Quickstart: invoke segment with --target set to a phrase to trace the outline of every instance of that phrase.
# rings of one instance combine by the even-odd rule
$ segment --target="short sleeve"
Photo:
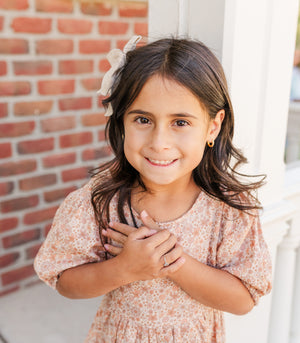
[[[34,261],[34,268],[40,279],[53,288],[56,288],[56,284],[59,274],[65,270],[73,267],[92,262],[98,262],[104,259],[105,253],[100,240],[98,228],[94,216],[94,211],[91,202],[91,196],[90,185],[88,184],[82,188],[69,194],[57,211],[50,230]]]
[[[267,245],[264,240],[260,222],[258,212],[254,211],[250,214],[237,210],[225,205],[223,209],[223,215],[217,253],[217,267],[228,272],[237,277],[241,280],[250,293],[256,305],[260,297],[270,292],[271,288],[272,271],[271,260]]]

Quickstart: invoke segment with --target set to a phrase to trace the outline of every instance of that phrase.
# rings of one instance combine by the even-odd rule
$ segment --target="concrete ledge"
[[[41,283],[24,290],[10,294],[4,297],[0,298],[0,343],[83,343],[98,308],[101,298],[97,298],[85,300],[71,300],[63,297],[47,286]]]

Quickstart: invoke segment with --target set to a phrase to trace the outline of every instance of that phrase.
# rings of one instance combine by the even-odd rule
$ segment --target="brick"
[[[7,176],[20,175],[18,174],[28,173],[36,170],[37,166],[37,164],[36,160],[30,159],[31,160],[26,160],[13,162],[9,162],[1,164],[0,165],[0,177]]]
[[[82,116],[81,118],[81,122],[83,126],[97,126],[106,124],[107,120],[107,117],[104,116],[104,113],[98,113],[94,114],[87,114]]]
[[[98,29],[100,34],[124,34],[128,31],[129,25],[128,23],[116,21],[100,21],[98,24]]]
[[[52,19],[44,18],[40,18],[36,17],[32,18],[26,17],[17,17],[12,20],[11,28],[15,31],[13,32],[32,33],[42,34],[50,32],[51,30]]]
[[[86,34],[91,32],[92,30],[93,24],[92,22],[88,20],[78,19],[69,19],[63,18],[65,19],[58,19],[57,23],[58,29],[61,33],[70,34]]]
[[[109,61],[106,59],[102,59],[104,60],[100,60],[99,63],[99,71],[103,72],[107,72],[110,68],[111,67]]]
[[[87,73],[91,73],[93,72],[94,64],[93,60],[65,60],[59,62],[59,73],[62,74],[72,74]]]
[[[32,265],[28,265],[14,270],[12,271],[7,272],[3,274],[2,275],[2,283],[4,286],[23,280],[32,276],[36,274]]]
[[[0,158],[4,158],[11,157],[12,155],[12,150],[11,143],[0,143]],[[1,166],[0,169],[1,171]]]
[[[45,81],[39,81],[38,84],[38,88],[39,94],[44,95],[51,95],[64,94],[73,93],[75,89],[75,81],[73,80],[49,80]]]
[[[19,181],[19,188],[23,191],[27,191],[44,187],[56,184],[57,180],[56,174],[47,174],[45,175],[41,175],[29,178],[23,179]]]
[[[14,103],[14,114],[17,116],[38,115],[42,114],[46,114],[50,112],[53,106],[53,101],[51,100],[47,100],[43,101],[23,102]],[[0,107],[1,109],[1,104]]]
[[[32,230],[25,231],[23,232],[17,233],[13,235],[5,237],[2,240],[3,247],[7,249],[25,244],[29,242],[35,241],[41,237],[41,233],[40,229],[34,229]]]
[[[10,218],[0,219],[0,233],[11,230],[15,229],[17,226],[19,221],[18,218],[14,217]]]
[[[25,10],[29,8],[28,1],[29,0],[0,0],[0,8],[6,10]]]
[[[112,4],[105,2],[101,3],[93,1],[82,1],[81,4],[81,10],[83,14],[99,16],[110,15],[112,14]]]
[[[56,54],[68,54],[72,53],[74,48],[74,44],[72,40],[66,39],[55,40],[51,39],[46,39],[37,41],[36,42],[35,48],[36,54],[45,54],[49,55]]]
[[[85,54],[93,54],[104,53],[109,52],[111,48],[111,44],[110,40],[83,40],[79,41],[79,52]]]
[[[4,17],[0,17],[0,31],[4,30],[3,29]]]
[[[29,52],[29,48],[28,41],[23,39],[1,38],[0,39],[0,54],[25,54]]]
[[[71,186],[63,189],[58,189],[44,193],[44,200],[47,202],[52,202],[60,200],[66,198],[67,195],[71,192],[76,190],[77,189],[75,186]]]
[[[0,103],[0,118],[6,117],[8,114],[8,107],[7,103]]]
[[[27,260],[34,259],[38,252],[42,244],[40,243],[38,244],[37,244],[33,246],[32,246],[25,250],[26,258]]]
[[[76,153],[70,152],[72,153],[59,154],[48,156],[42,159],[43,165],[44,168],[48,168],[55,167],[68,164],[72,164],[76,162]]]
[[[5,61],[0,61],[0,76],[6,75],[7,73],[7,65]]]
[[[72,110],[89,109],[92,107],[92,98],[90,97],[83,97],[79,98],[59,99],[59,109],[62,111]]]
[[[140,35],[145,37],[146,36],[147,38],[148,34],[148,24],[146,23],[135,23],[134,26],[134,32],[136,35]]]
[[[44,12],[49,12],[68,13],[72,13],[73,11],[73,1],[69,0],[35,0],[35,6],[37,11]]]
[[[0,124],[0,138],[18,137],[21,136],[28,135],[32,133],[35,127],[35,122],[33,121],[30,121],[26,122],[20,122],[10,123]]]
[[[5,82],[0,82],[0,96],[11,96],[26,95],[31,93],[31,86],[29,82],[25,81],[14,81],[16,82],[8,81],[3,81]]]
[[[58,208],[58,206],[53,207],[41,210],[29,213],[27,213],[24,217],[24,221],[23,219],[24,224],[29,225],[35,224],[46,221],[51,220],[52,220]]]
[[[8,266],[14,263],[19,259],[20,255],[18,252],[14,252],[16,253],[11,253],[1,256],[0,257],[0,268],[3,268]]]
[[[148,13],[148,7],[147,3],[121,2],[119,4],[119,16],[122,17],[147,17]]]
[[[52,226],[52,223],[48,224],[47,224],[44,229],[44,237],[48,237],[47,236]]]
[[[15,211],[18,211],[38,206],[39,200],[37,195],[30,195],[32,196],[22,197],[5,201],[0,202],[0,206],[2,213],[7,213]]]
[[[95,148],[84,150],[82,153],[82,159],[83,161],[100,159],[103,158],[110,156],[112,152],[110,148],[107,146],[99,148],[93,149]]]
[[[101,86],[101,81],[103,81],[99,78],[87,78],[89,79],[85,79],[81,80],[81,83],[85,90],[90,91],[95,91],[99,90]]]
[[[68,116],[64,117],[60,117],[45,119],[41,121],[41,125],[43,133],[44,132],[54,132],[58,131],[67,130],[75,128],[76,124],[76,121],[74,116]]]
[[[72,147],[89,144],[92,143],[93,139],[92,132],[83,132],[81,133],[76,133],[72,134],[64,135],[60,137],[60,147],[63,148],[67,148]]]
[[[17,145],[17,149],[20,154],[30,154],[43,152],[53,150],[54,148],[54,138],[50,137],[50,138],[39,139],[20,142]]]
[[[62,172],[62,180],[65,182],[73,181],[83,179],[87,179],[89,175],[89,171],[93,168],[91,167],[81,167],[73,169],[69,170],[66,170]]]
[[[51,74],[53,70],[52,63],[53,62],[47,61],[23,61],[19,62],[13,62],[13,66],[15,75],[38,75]]]
[[[4,196],[9,194],[12,193],[12,192],[14,188],[14,183],[12,182],[4,182],[0,183],[0,196]]]

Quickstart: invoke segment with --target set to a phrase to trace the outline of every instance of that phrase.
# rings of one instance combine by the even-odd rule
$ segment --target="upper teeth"
[[[173,162],[173,160],[154,160],[149,158],[149,161],[152,163],[161,165],[165,165],[169,164]]]

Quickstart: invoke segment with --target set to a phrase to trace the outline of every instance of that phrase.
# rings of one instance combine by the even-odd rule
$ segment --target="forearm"
[[[188,294],[193,298],[205,305],[216,309],[236,314],[244,314],[250,311],[254,304],[250,294],[246,288],[238,278],[225,271],[214,268],[201,263],[184,252],[184,256],[186,260],[185,264],[176,272],[169,277],[184,290]]]
[[[77,267],[71,268],[63,272],[57,283],[57,291],[62,295],[69,298],[78,299],[98,297],[126,284],[131,282],[128,275],[124,273],[124,269],[119,260],[119,256],[106,261],[94,263],[85,264]]]

